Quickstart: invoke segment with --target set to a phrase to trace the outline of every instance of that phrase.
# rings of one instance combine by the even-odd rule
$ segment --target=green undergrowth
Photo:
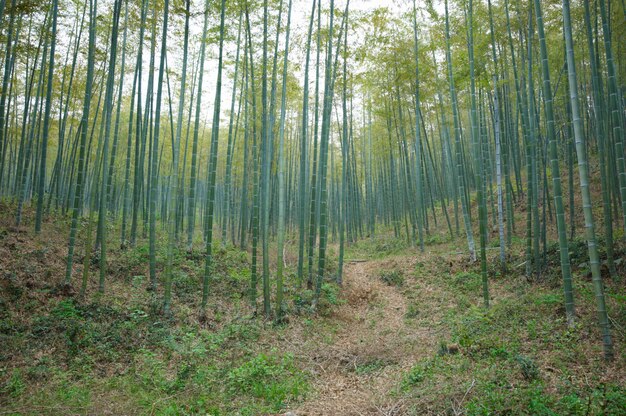
[[[288,405],[302,400],[309,390],[309,374],[290,353],[270,345],[258,346],[259,339],[266,333],[272,334],[279,329],[252,315],[248,299],[250,276],[247,253],[232,247],[214,246],[215,264],[211,274],[208,319],[204,324],[197,321],[205,257],[199,252],[175,251],[173,283],[173,315],[165,316],[162,312],[162,293],[149,291],[148,250],[146,244],[131,248],[112,252],[105,295],[97,295],[91,282],[87,297],[82,301],[77,294],[64,292],[51,282],[44,279],[30,281],[28,276],[19,272],[2,276],[0,296],[0,394],[0,409],[16,415],[96,414],[207,415],[255,415],[279,412]],[[329,283],[323,286],[320,308],[325,310],[340,302],[338,287]],[[28,256],[15,255],[16,262],[36,271],[38,266],[28,263]],[[296,285],[295,278],[291,273],[285,282],[289,288]],[[163,264],[166,253],[159,248],[157,262]],[[286,310],[292,314],[298,311],[291,301]],[[97,268],[93,268],[91,279],[97,279]]]
[[[311,309],[315,291],[299,288],[293,264],[285,270],[285,308],[288,318],[281,326],[253,315],[249,302],[250,270],[248,253],[219,243],[213,246],[215,264],[211,273],[208,320],[200,322],[198,316],[205,257],[198,244],[193,251],[177,250],[174,257],[172,317],[162,315],[162,293],[149,291],[148,244],[111,250],[105,295],[96,294],[97,262],[92,265],[88,296],[82,300],[74,293],[65,293],[54,281],[62,276],[64,261],[54,246],[36,242],[26,247],[13,243],[14,235],[0,232],[4,248],[10,252],[10,271],[0,274],[0,412],[18,415],[94,414],[185,415],[247,415],[282,414],[315,394],[318,377],[324,377],[306,354],[332,349],[344,323],[333,314],[337,307],[346,304],[341,287],[331,282],[338,264],[331,255],[316,312]],[[463,240],[429,241],[424,254],[389,232],[348,245],[346,258],[381,265],[371,276],[407,298],[406,309],[399,309],[409,334],[413,325],[421,325],[422,334],[436,334],[436,346],[405,367],[402,358],[423,347],[420,339],[411,340],[411,348],[403,352],[402,336],[390,334],[389,344],[398,347],[397,358],[381,354],[361,355],[339,369],[361,379],[375,378],[384,373],[394,387],[385,399],[401,402],[406,415],[437,414],[494,415],[621,415],[626,405],[623,375],[623,330],[626,326],[626,295],[618,279],[606,278],[606,297],[614,329],[617,362],[607,366],[603,361],[592,286],[582,267],[574,266],[574,285],[578,319],[573,327],[564,320],[563,296],[556,267],[558,260],[552,247],[546,252],[549,267],[539,280],[523,277],[522,240],[513,241],[508,273],[503,273],[495,260],[488,265],[491,309],[483,309],[480,264],[467,262]],[[293,324],[304,344],[313,342],[306,351],[283,340]],[[584,260],[585,246],[575,240],[571,245],[573,263]],[[157,250],[157,274],[162,279],[166,253],[162,247]],[[373,308],[370,318],[382,323],[386,318],[379,309]],[[370,307],[387,299],[371,298]],[[74,271],[78,288],[81,265]],[[622,246],[617,245],[617,258],[623,258]],[[496,259],[498,250],[492,250],[490,259]],[[408,261],[395,261],[403,255]]]
[[[402,271],[397,269],[393,269],[389,270],[381,270],[379,277],[381,281],[390,286],[394,286],[399,287],[403,286],[405,282],[405,279]]]
[[[626,240],[618,238],[614,238],[613,256],[614,260],[615,272],[615,276],[610,276],[607,260],[607,247],[605,238],[600,235],[597,239],[598,252],[601,263],[601,268],[604,278],[619,283],[624,283],[626,274]],[[582,238],[576,238],[568,242],[570,261],[574,273],[581,275],[587,279],[591,279],[591,273],[589,265],[588,248],[586,240]],[[558,243],[553,243],[547,246],[546,255],[546,264],[545,269],[539,279],[552,286],[557,287],[561,285],[562,280],[560,265],[560,253]]]
[[[390,233],[381,233],[371,237],[356,241],[348,246],[346,252],[346,258],[350,260],[356,260],[379,259],[393,255],[401,254],[407,251],[410,247],[405,237],[396,238]]]
[[[157,315],[145,310],[93,304],[82,305],[70,300],[61,300],[48,313],[35,319],[30,330],[23,335],[29,342],[22,345],[23,366],[12,370],[1,387],[3,405],[16,410],[16,414],[58,414],[59,409],[68,409],[73,412],[94,411],[106,401],[110,401],[115,414],[145,414],[172,415],[201,413],[210,415],[237,414],[253,415],[278,411],[289,403],[301,399],[308,390],[308,374],[298,367],[292,355],[274,350],[259,353],[256,343],[264,330],[256,320],[232,321],[216,329],[183,324],[175,325],[164,321]],[[33,385],[39,385],[35,391],[28,388]]]
[[[602,350],[591,283],[576,276],[575,285],[578,319],[574,326],[567,326],[561,288],[528,280],[512,272],[496,278],[490,276],[492,305],[487,311],[483,306],[481,293],[482,281],[477,264],[466,271],[431,274],[419,262],[415,272],[414,296],[419,298],[420,281],[428,276],[428,282],[441,288],[442,301],[445,305],[440,324],[448,330],[441,339],[439,348],[417,362],[398,379],[393,395],[407,403],[407,414],[526,415],[622,415],[626,406],[626,390],[619,374],[624,361],[622,348],[623,335],[620,331],[626,324],[626,301],[620,288],[612,284],[607,285],[607,300],[613,321],[617,357],[615,364],[606,364],[602,359]],[[417,301],[407,305],[406,319],[423,319],[427,312],[424,305]]]

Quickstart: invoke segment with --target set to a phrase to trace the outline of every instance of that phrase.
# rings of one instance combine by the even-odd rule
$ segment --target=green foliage
[[[25,389],[26,385],[22,375],[22,371],[19,369],[14,369],[10,376],[2,386],[1,389],[3,395],[7,395],[11,397],[17,397],[21,395]]]
[[[562,415],[622,415],[626,400],[623,393],[623,388],[613,385],[603,385],[596,387],[574,388],[572,392],[557,399],[546,391],[541,382],[536,381],[524,386],[517,386],[513,389],[509,385],[496,382],[490,382],[479,386],[474,392],[474,396],[465,407],[467,415],[487,415],[507,413],[512,414],[527,414],[551,416]]]
[[[116,261],[118,273],[128,275],[130,274],[135,275],[139,275],[144,271],[149,259],[149,246],[146,244],[140,244],[136,246],[128,248],[120,253],[119,261]]]
[[[378,358],[368,360],[362,363],[357,364],[354,368],[354,370],[357,374],[362,375],[370,374],[375,373],[386,367],[389,363],[388,361]]]
[[[394,269],[392,270],[384,270],[380,272],[379,277],[381,281],[390,286],[400,287],[404,285],[404,275],[400,270]]]
[[[466,411],[468,415],[477,416],[485,416],[504,411],[507,409],[516,409],[520,411],[523,409],[530,414],[537,415],[558,415],[550,409],[552,403],[552,399],[544,393],[543,387],[538,383],[534,383],[526,388],[511,389],[510,385],[505,382],[494,380],[479,387],[479,393],[475,393],[475,395],[466,406]]]
[[[52,318],[56,318],[60,320],[71,320],[80,317],[80,312],[77,308],[73,300],[61,300],[57,305],[51,312],[50,315]]]
[[[525,356],[519,355],[516,358],[517,363],[518,363],[523,376],[527,381],[531,381],[536,380],[539,376],[539,370],[537,366],[533,360]]]
[[[414,270],[416,276],[421,276],[421,273],[425,270],[425,266],[423,262],[417,261],[419,262],[416,262]]]
[[[553,293],[547,293],[545,294],[541,294],[534,298],[534,303],[539,306],[556,307],[562,304],[563,298],[561,294]]]
[[[427,236],[425,239],[425,244],[430,246],[443,244],[447,241],[448,241],[449,237],[444,235],[438,234],[434,234]]]
[[[462,292],[466,294],[480,294],[482,286],[482,282],[481,277],[479,274],[471,272],[461,272],[451,276],[451,284],[456,288]]]
[[[294,297],[294,305],[297,312],[301,312],[309,310],[310,305],[314,295],[312,290],[302,289]]]
[[[3,277],[4,283],[4,294],[7,298],[7,301],[11,303],[17,301],[21,298],[24,291],[22,287],[18,284],[16,274],[14,273],[8,273]],[[5,308],[0,304],[0,311]],[[0,299],[0,302],[4,303],[4,299]]]
[[[341,304],[342,302],[340,298],[340,288],[337,284],[331,283],[324,283],[322,286],[322,297],[329,306],[335,306]]]
[[[467,312],[456,320],[454,324],[454,330],[455,338],[466,354],[476,359],[496,355],[504,348],[504,342],[499,331],[498,320],[495,316],[493,309],[486,311],[483,308],[472,306]],[[509,339],[509,348],[514,346]]]
[[[229,393],[234,396],[247,395],[262,399],[271,411],[279,411],[288,401],[300,398],[305,394],[308,388],[305,375],[295,367],[293,356],[288,354],[281,357],[274,354],[268,355],[260,354],[228,372],[226,382]]]
[[[407,390],[418,387],[422,383],[430,376],[434,373],[435,362],[430,360],[429,360],[415,364],[406,374],[405,372],[400,386],[402,390]]]
[[[192,302],[197,294],[200,287],[200,283],[196,276],[186,273],[181,270],[175,270],[172,274],[172,280],[173,290],[182,302]]]
[[[407,310],[405,314],[405,318],[409,319],[413,319],[418,317],[420,314],[420,309],[418,304],[416,303],[410,303],[407,308]]]
[[[395,238],[391,235],[387,234],[381,234],[371,238],[359,240],[352,244],[347,249],[347,257],[357,259],[375,259],[401,253],[410,247],[404,239]]]
[[[78,304],[72,300],[62,300],[56,304],[49,314],[37,317],[34,321],[32,328],[32,336],[41,343],[51,346],[58,342],[62,342],[65,348],[60,351],[61,357],[65,352],[67,360],[78,365],[82,362],[110,362],[118,359],[120,354],[136,352],[144,343],[160,344],[168,337],[167,330],[154,311],[147,310],[144,306],[132,305],[128,311],[97,303],[85,304]]]
[[[90,402],[91,398],[90,389],[85,385],[74,383],[71,380],[61,377],[60,382],[57,389],[54,393],[53,402],[73,408],[84,408]]]
[[[327,315],[331,313],[334,307],[343,304],[344,300],[340,297],[341,291],[340,286],[333,282],[324,282],[321,287],[321,292],[317,307],[317,312],[322,315]],[[311,313],[315,312],[312,308],[314,297],[314,291],[310,290],[301,290],[295,296],[293,301],[297,312],[306,312]]]

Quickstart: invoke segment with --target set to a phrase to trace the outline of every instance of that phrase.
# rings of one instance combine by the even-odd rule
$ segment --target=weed
[[[527,388],[519,388],[513,389],[510,384],[497,381],[490,381],[479,385],[474,394],[475,396],[468,402],[465,409],[467,415],[474,416],[484,416],[496,414],[527,414],[547,416],[556,416],[559,414],[550,409],[553,407],[553,401],[550,397],[546,395],[541,384],[536,382],[532,383]]]
[[[345,301],[340,296],[341,290],[340,286],[331,281],[322,283],[320,297],[317,307],[317,311],[322,315],[328,315],[331,311],[333,307],[343,304]],[[312,307],[314,301],[315,293],[314,291],[305,289],[294,295],[294,306],[297,313],[313,313],[315,312]]]
[[[193,276],[181,270],[175,270],[173,273],[172,283],[174,288],[174,293],[179,297],[182,302],[192,302],[197,294],[199,290],[200,286],[200,280]]]
[[[400,287],[404,285],[404,278],[403,273],[399,270],[394,269],[387,271],[381,271],[379,276],[380,280],[387,284],[387,285],[392,286]]]
[[[459,346],[455,344],[449,344],[445,341],[440,341],[439,346],[437,353],[437,355],[441,356],[458,354],[459,352]]]
[[[53,368],[51,368],[52,360],[46,357],[43,357],[33,366],[27,369],[26,375],[30,381],[44,381],[49,379],[52,373]]]
[[[527,381],[531,381],[535,380],[539,378],[539,370],[537,366],[533,360],[527,357],[520,355],[516,356],[516,360],[520,367],[523,376]]]
[[[407,308],[407,310],[405,314],[405,318],[408,319],[414,319],[418,317],[420,313],[419,306],[417,303],[410,303]]]
[[[448,238],[447,236],[443,236],[439,234],[433,234],[429,236],[424,241],[426,245],[436,245],[445,243]]]
[[[84,408],[90,402],[90,392],[88,388],[79,384],[67,380],[63,380],[60,387],[56,392],[56,398],[55,402],[63,404],[71,408]]]
[[[404,376],[401,383],[401,390],[407,390],[417,386],[423,382],[427,377],[430,373],[430,362],[424,363],[419,363],[413,366]]]
[[[489,352],[491,357],[494,358],[500,358],[505,359],[509,357],[510,355],[509,351],[503,346],[499,346],[501,347],[496,347],[492,348]]]
[[[64,320],[68,319],[72,319],[80,317],[80,313],[76,307],[75,303],[71,300],[62,300],[51,312],[52,317]]]
[[[2,393],[14,398],[20,396],[26,388],[26,385],[24,380],[20,369],[14,369],[11,375],[8,379],[4,384],[1,389]]]
[[[376,359],[369,360],[365,362],[358,364],[353,368],[355,372],[360,375],[371,374],[376,372],[386,367],[389,363],[389,361],[378,358],[374,358]]]
[[[349,258],[380,258],[399,253],[408,248],[409,246],[405,239],[396,238],[391,235],[380,234],[370,238],[357,241],[349,247]]]
[[[464,293],[480,293],[482,286],[482,280],[481,276],[475,273],[471,272],[462,272],[456,274],[452,276],[452,285],[459,290]]]
[[[538,295],[533,299],[535,304],[539,306],[547,306],[551,307],[560,306],[563,302],[563,298],[561,294],[551,293],[543,294]]]
[[[18,301],[22,296],[24,291],[22,287],[19,283],[16,274],[13,272],[9,273],[3,273],[2,281],[3,280],[4,286],[3,290],[8,299],[7,299],[9,303],[13,303]]]
[[[333,283],[324,283],[322,286],[322,295],[323,297],[329,305],[334,306],[338,305],[342,302],[339,297],[340,290],[339,286]]]

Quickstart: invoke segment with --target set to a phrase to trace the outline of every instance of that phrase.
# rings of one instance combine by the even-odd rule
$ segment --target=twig
[[[473,379],[471,384],[460,401],[457,402],[456,407],[453,403],[452,408],[454,414],[459,416],[463,414],[461,407],[466,398],[475,385],[475,379]]]
[[[473,388],[475,385],[475,379],[473,379],[471,384],[465,393],[463,397],[460,402],[461,405],[465,400],[467,396]]]
[[[616,331],[623,335],[624,333],[624,328],[619,325],[615,319],[614,319],[610,316],[608,316],[608,318],[611,323]]]

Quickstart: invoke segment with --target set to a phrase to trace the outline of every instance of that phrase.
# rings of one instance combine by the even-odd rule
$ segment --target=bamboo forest
[[[0,0],[0,415],[339,415],[626,415],[626,0]]]

